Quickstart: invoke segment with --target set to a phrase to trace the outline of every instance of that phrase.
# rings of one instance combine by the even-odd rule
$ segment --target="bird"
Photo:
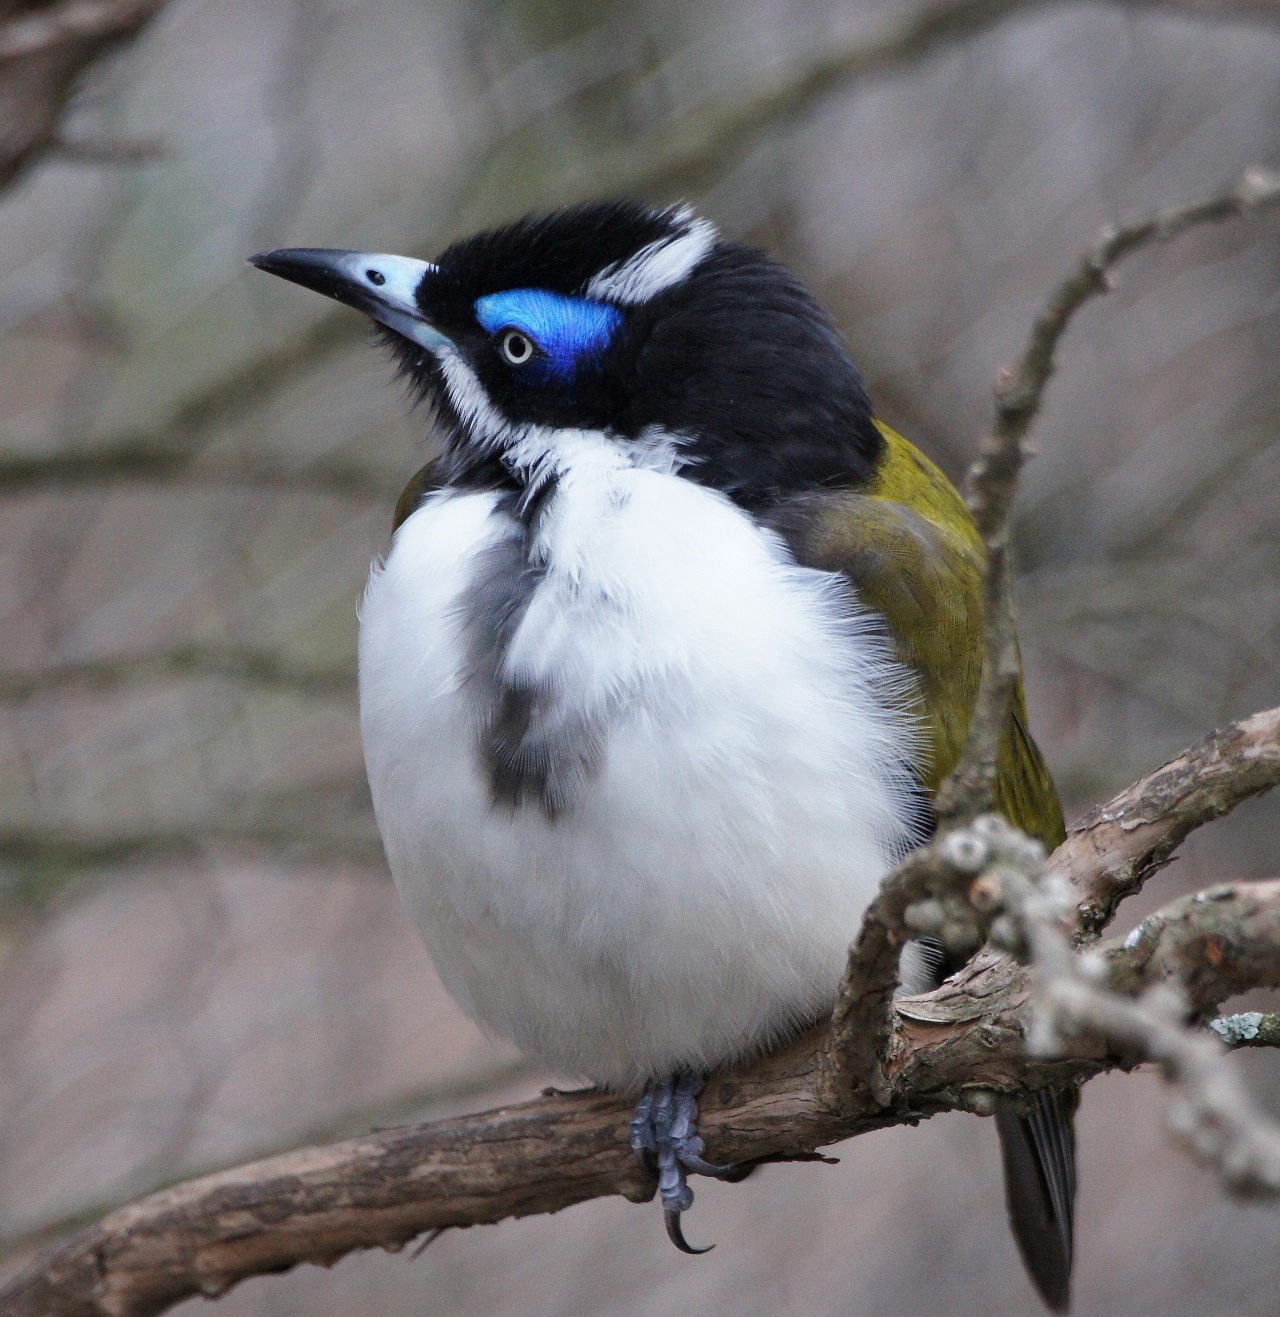
[[[697,1130],[697,1097],[708,1074],[759,1054],[829,1015],[861,917],[893,865],[935,831],[932,797],[958,759],[981,679],[984,548],[964,501],[940,468],[881,419],[831,317],[790,269],[761,250],[728,239],[690,207],[623,199],[584,202],[456,240],[434,260],[356,251],[286,247],[249,258],[254,266],[365,313],[390,351],[414,398],[433,408],[440,453],[411,479],[395,510],[389,551],[373,565],[359,614],[360,728],[373,804],[393,879],[444,984],[473,1020],[551,1068],[637,1099],[630,1143],[655,1171],[669,1238],[684,1252],[690,1173],[739,1178],[750,1168],[713,1165]],[[1051,1311],[1068,1310],[1073,1243],[1075,1089],[1040,1092],[1029,1110],[1002,1104],[996,1112],[1012,1230],[1034,1284]],[[1000,740],[996,807],[1050,850],[1064,838],[1062,812],[1018,687]],[[937,944],[917,943],[904,985],[921,991],[956,969]]]

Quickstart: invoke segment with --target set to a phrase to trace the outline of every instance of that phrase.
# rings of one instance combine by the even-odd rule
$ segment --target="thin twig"
[[[1069,274],[1053,291],[1037,317],[1017,365],[1001,371],[995,390],[995,422],[966,481],[967,500],[987,549],[988,565],[984,591],[985,625],[983,677],[960,762],[939,790],[934,808],[941,823],[963,822],[993,808],[998,754],[1020,669],[1010,591],[1009,522],[1020,473],[1029,451],[1028,437],[1054,370],[1057,345],[1076,312],[1089,300],[1111,289],[1110,271],[1127,256],[1154,243],[1168,241],[1194,227],[1221,221],[1280,204],[1280,175],[1255,167],[1247,171],[1231,189],[1204,200],[1171,208],[1132,223],[1107,226]]]

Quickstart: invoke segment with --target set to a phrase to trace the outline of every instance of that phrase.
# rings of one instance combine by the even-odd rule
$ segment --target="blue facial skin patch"
[[[603,352],[623,317],[619,309],[607,303],[566,296],[541,289],[516,289],[481,297],[474,303],[478,322],[489,334],[513,328],[527,335],[544,355],[535,357],[525,366],[516,369],[544,379],[572,380],[580,360]]]

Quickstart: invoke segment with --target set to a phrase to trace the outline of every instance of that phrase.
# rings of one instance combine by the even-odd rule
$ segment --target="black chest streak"
[[[552,480],[532,498],[507,495],[497,509],[514,517],[520,530],[489,547],[477,557],[473,578],[460,603],[467,663],[466,692],[476,711],[478,727],[477,749],[489,783],[491,807],[508,812],[536,807],[551,822],[569,810],[602,763],[606,740],[604,722],[569,706],[565,693],[552,679],[534,680],[510,670],[510,649],[538,588],[544,583],[548,569],[532,556],[538,521],[557,490]]]

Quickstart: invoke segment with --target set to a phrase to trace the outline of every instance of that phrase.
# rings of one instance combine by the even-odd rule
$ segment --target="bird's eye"
[[[381,271],[371,268],[365,271],[368,281],[376,286],[381,286],[385,284],[387,278]]]
[[[502,334],[500,344],[501,352],[506,361],[514,365],[521,365],[527,363],[534,354],[534,344],[528,336],[516,330],[508,330]]]

